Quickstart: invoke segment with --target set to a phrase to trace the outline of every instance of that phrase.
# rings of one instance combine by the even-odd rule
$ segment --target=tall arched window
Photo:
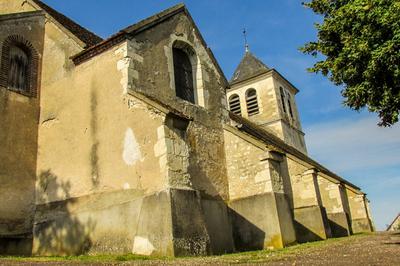
[[[193,74],[193,68],[190,59],[188,55],[184,50],[177,48],[173,48],[173,52],[174,72],[175,82],[176,96],[192,103],[195,103],[194,89]]]
[[[255,89],[251,88],[252,89],[247,90],[246,95],[246,102],[248,114],[250,116],[255,115],[259,113],[259,108],[258,104],[257,93]]]
[[[29,56],[24,50],[17,46],[14,45],[10,47],[8,80],[7,83],[9,89],[26,93],[29,93],[29,87],[28,85],[29,81],[28,77],[29,69]]]
[[[10,90],[29,96],[36,96],[38,72],[38,55],[30,42],[18,35],[14,35],[9,37],[3,42],[1,59],[0,78],[0,86],[4,87]]]
[[[286,112],[285,96],[284,91],[282,87],[280,87],[280,92],[282,107],[285,114]]]
[[[241,115],[241,110],[240,99],[238,95],[236,94],[232,94],[229,99],[229,103],[230,111],[238,115]]]
[[[290,94],[287,95],[288,101],[288,107],[290,115],[292,118],[294,117],[293,114],[291,102],[291,98]]]

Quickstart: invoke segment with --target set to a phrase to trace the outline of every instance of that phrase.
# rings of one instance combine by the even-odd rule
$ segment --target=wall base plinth
[[[296,241],[292,217],[290,211],[286,198],[283,193],[264,193],[266,194],[257,195],[241,199],[235,200],[229,203],[231,216],[233,227],[233,234],[236,250],[239,251],[258,250],[262,249],[281,248]]]
[[[303,207],[294,209],[294,215],[297,241],[301,243],[322,240],[331,237],[331,232],[326,214],[325,209],[319,206],[311,206],[307,207]]]

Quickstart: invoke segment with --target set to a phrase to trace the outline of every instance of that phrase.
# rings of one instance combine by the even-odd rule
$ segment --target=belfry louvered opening
[[[259,114],[259,106],[258,104],[257,93],[255,89],[248,89],[246,93],[246,102],[248,114],[248,116]]]
[[[241,115],[241,110],[240,99],[238,95],[237,94],[233,94],[229,99],[229,103],[230,111],[238,115]]]

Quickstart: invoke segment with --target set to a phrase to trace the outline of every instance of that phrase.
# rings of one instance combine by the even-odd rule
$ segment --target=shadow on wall
[[[232,209],[229,209],[230,218],[231,218],[233,226],[233,238],[235,246],[236,251],[244,252],[245,251],[260,250],[264,249],[264,244],[266,236],[266,232],[265,232],[250,222],[248,220]]]
[[[33,230],[33,249],[32,253],[35,255],[78,255],[88,253],[92,246],[91,235],[96,226],[95,222],[89,217],[80,216],[79,220],[77,215],[73,213],[72,207],[75,201],[70,195],[71,184],[68,182],[60,182],[50,169],[41,173],[39,177],[39,187],[37,193],[37,202],[47,202],[49,198],[54,198],[54,196],[60,196],[66,200],[47,203],[37,205]]]
[[[302,224],[295,220],[294,222],[296,233],[296,237],[298,241],[299,242],[301,243],[313,241],[319,241],[324,239],[322,238],[310,230]]]
[[[283,178],[283,182],[284,192],[288,195],[289,203],[292,213],[291,213],[294,224],[297,242],[301,243],[313,241],[318,241],[323,239],[315,233],[302,223],[304,222],[297,219],[296,218],[294,204],[294,195],[291,178],[288,165],[288,160],[286,156],[281,164],[281,171]],[[306,221],[308,219],[311,221],[315,219],[312,217],[307,217],[309,215],[306,215]],[[328,225],[324,225],[325,230]],[[326,218],[324,222],[328,223]]]
[[[218,138],[219,134],[218,129],[210,128],[207,129],[209,133],[207,138],[199,137],[195,132],[201,130],[193,123],[190,124],[183,137],[188,146],[189,153],[188,160],[189,163],[188,170],[193,188],[199,192],[200,205],[199,209],[209,238],[209,247],[208,255],[217,255],[235,252],[236,251],[261,250],[264,248],[268,232],[265,232],[261,229],[231,208],[220,194],[224,188],[222,183],[218,180],[209,178],[217,173],[223,176],[224,170],[218,162],[218,159],[224,158],[225,152],[221,143],[222,139]],[[206,148],[211,146],[215,146],[212,151]],[[203,158],[208,156],[208,161]]]
[[[349,236],[349,232],[348,229],[339,224],[334,221],[330,219],[329,220],[329,225],[331,229],[332,233],[332,237],[344,237]]]

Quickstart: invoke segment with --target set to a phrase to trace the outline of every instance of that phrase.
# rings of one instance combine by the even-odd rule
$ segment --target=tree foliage
[[[317,61],[309,71],[317,73],[319,72],[328,77],[336,85],[344,85],[342,92],[345,104],[356,111],[367,106],[369,111],[375,112],[379,114],[381,126],[390,126],[399,121],[400,99],[400,0],[312,0],[304,5],[323,17],[322,23],[315,24],[318,31],[318,41],[310,42],[300,49],[304,52],[314,56],[323,55],[324,60]]]

